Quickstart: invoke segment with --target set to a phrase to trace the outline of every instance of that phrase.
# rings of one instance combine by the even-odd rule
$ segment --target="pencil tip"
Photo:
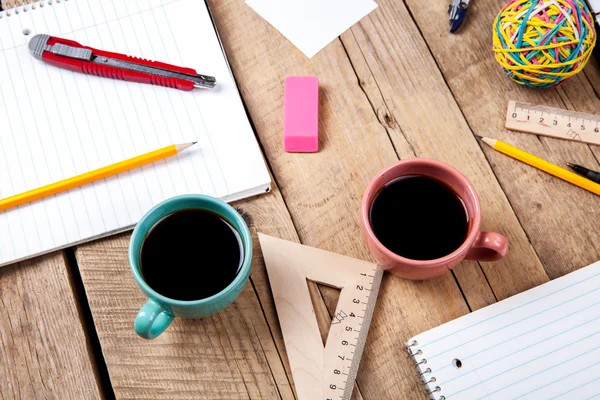
[[[575,165],[569,162],[566,162],[566,165],[571,168],[575,167],[573,166]]]
[[[180,144],[176,145],[176,147],[177,151],[181,151],[186,149],[192,146],[198,142],[188,142],[190,143]]]
[[[483,139],[483,137],[479,135],[475,135],[475,137],[477,137],[479,139]]]

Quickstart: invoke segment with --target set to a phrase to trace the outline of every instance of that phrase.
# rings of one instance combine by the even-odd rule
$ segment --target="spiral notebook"
[[[229,201],[265,192],[270,187],[270,177],[229,68],[206,5],[200,0],[47,0],[0,12],[0,199],[172,144],[198,141],[196,145],[175,157],[42,200],[0,213],[0,266],[29,257],[131,228],[153,205],[172,196],[191,193],[206,194]],[[215,76],[218,80],[215,89],[188,92],[79,74],[48,65],[31,57],[27,46],[29,39],[40,32],[73,40],[92,47],[193,68],[200,73]]]
[[[600,261],[587,267],[477,311],[416,336],[407,343],[409,353],[414,357],[426,391],[432,399],[441,400],[552,399],[575,400],[600,399]]]

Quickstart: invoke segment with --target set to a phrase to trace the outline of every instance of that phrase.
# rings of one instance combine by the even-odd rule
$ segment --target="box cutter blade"
[[[193,69],[180,67],[164,63],[146,60],[121,54],[108,52],[83,46],[75,41],[54,37],[44,34],[38,34],[29,41],[29,49],[34,57],[47,63],[62,68],[91,75],[129,81],[157,85],[189,91],[195,88],[213,88],[216,83],[215,77],[196,73]]]

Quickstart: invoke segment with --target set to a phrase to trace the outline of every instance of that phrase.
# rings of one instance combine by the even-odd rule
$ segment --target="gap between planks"
[[[64,250],[65,260],[69,281],[75,301],[77,310],[85,335],[86,341],[86,345],[100,391],[103,398],[109,400],[116,399],[110,378],[108,368],[102,352],[102,349],[86,293],[73,248],[68,248]]]

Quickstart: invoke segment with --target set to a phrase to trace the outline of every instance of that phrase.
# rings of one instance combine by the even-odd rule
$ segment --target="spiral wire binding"
[[[410,341],[412,342],[406,344],[406,349],[409,356],[412,357],[415,362],[415,366],[419,372],[418,376],[425,387],[425,391],[431,400],[446,400],[445,396],[436,397],[436,394],[442,391],[441,386],[431,386],[436,382],[436,378],[432,374],[432,369],[426,366],[427,362],[427,358],[421,357],[423,353],[422,349],[416,347],[419,343],[415,340]]]
[[[6,4],[6,0],[1,0],[4,4],[0,8],[0,20],[6,17],[11,17],[11,16],[20,14],[22,12],[28,12],[31,10],[35,10],[46,6],[50,6],[64,2],[68,2],[70,0],[40,0],[36,1],[28,0],[19,0],[13,3],[15,5],[11,6]]]

